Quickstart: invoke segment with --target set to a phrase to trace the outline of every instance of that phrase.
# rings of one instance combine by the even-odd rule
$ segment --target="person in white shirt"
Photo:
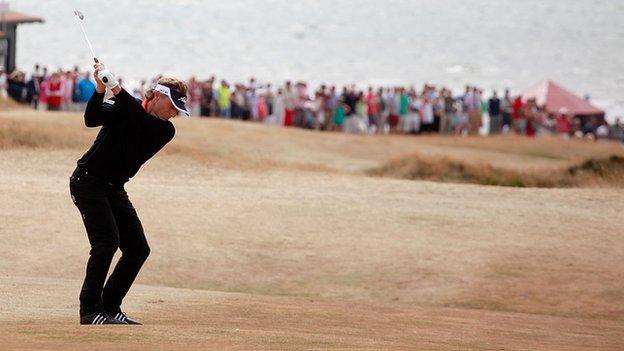
[[[7,76],[3,66],[0,65],[0,98],[4,99],[8,98],[7,89]]]
[[[403,132],[410,134],[415,134],[420,131],[421,119],[420,108],[421,110],[421,102],[417,95],[415,91],[410,94],[409,113],[405,116],[403,126]]]
[[[283,88],[278,88],[276,95],[273,96],[272,101],[272,114],[266,119],[266,123],[280,126],[284,125],[284,122],[286,98],[283,92]]]
[[[426,132],[432,131],[432,127],[434,123],[434,119],[433,106],[431,101],[428,97],[424,97],[422,101],[421,111],[422,119],[422,130]]]

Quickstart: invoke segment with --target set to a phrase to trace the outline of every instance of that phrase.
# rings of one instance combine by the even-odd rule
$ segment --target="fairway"
[[[132,328],[78,326],[78,295],[89,248],[80,216],[69,197],[68,177],[97,130],[84,128],[80,114],[57,114],[15,110],[0,113],[0,279],[0,341],[3,349],[121,349],[360,350],[502,350],[554,350],[617,349],[624,337],[624,285],[623,188],[597,182],[595,186],[544,189],[490,186],[372,177],[365,172],[411,153],[456,159],[475,165],[484,164],[519,172],[555,172],[588,159],[624,155],[621,145],[542,138],[458,138],[327,134],[210,119],[180,119],[175,121],[176,139],[146,165],[126,187],[143,223],[152,252],[122,307],[146,325]]]

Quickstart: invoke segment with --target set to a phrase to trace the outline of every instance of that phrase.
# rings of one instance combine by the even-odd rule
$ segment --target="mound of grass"
[[[585,183],[595,182],[597,180],[619,186],[624,186],[624,157],[615,155],[613,155],[607,158],[599,159],[591,158],[578,165],[568,168],[567,172],[570,177],[576,178],[581,180]]]
[[[622,186],[624,182],[624,157],[618,156],[612,156],[605,159],[599,159],[591,158],[579,164],[560,171],[550,172],[520,172],[498,168],[482,163],[469,163],[445,157],[435,158],[414,154],[408,156],[392,160],[383,166],[366,171],[368,175],[376,176],[415,180],[415,179],[445,182],[451,182],[518,187],[569,187],[604,184],[614,186]]]

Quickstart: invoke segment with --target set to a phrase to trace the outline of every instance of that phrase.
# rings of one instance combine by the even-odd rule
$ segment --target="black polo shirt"
[[[120,93],[110,100],[104,101],[104,94],[95,92],[87,104],[84,116],[86,127],[93,127],[102,126],[91,148],[78,160],[77,164],[99,178],[117,184],[123,184],[135,175],[141,166],[167,144],[175,136],[175,129],[171,121],[164,121],[146,112],[140,101],[131,96],[126,90],[122,89]]]

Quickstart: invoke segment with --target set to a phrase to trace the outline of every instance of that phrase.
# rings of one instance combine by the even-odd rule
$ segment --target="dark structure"
[[[15,60],[16,54],[17,26],[23,23],[42,23],[44,22],[42,18],[11,11],[0,12],[0,65],[4,66],[6,72],[12,72],[17,64]]]

